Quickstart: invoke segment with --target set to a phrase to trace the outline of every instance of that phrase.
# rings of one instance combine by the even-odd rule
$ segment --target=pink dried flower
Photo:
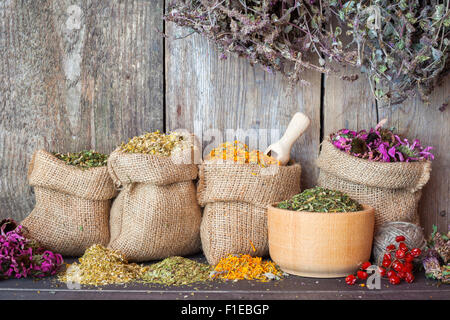
[[[37,245],[37,243],[26,238],[23,234],[23,228],[11,219],[7,219],[0,222],[0,278],[24,278],[29,276],[38,277],[43,277],[49,275],[55,275],[63,263],[62,256],[51,251],[45,250]]]
[[[429,146],[424,148],[417,138],[411,143],[406,139],[401,138],[391,130],[382,128],[382,126],[386,121],[382,120],[375,128],[371,128],[368,132],[364,130],[357,132],[346,129],[342,129],[330,135],[331,141],[334,146],[339,149],[354,156],[372,161],[391,162],[405,162],[429,160],[434,160],[434,155],[430,152],[433,148]]]

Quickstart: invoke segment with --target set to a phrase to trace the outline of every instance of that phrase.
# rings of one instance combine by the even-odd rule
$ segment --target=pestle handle
[[[306,130],[310,124],[310,119],[304,114],[298,111],[293,117],[290,122],[284,134],[279,142],[286,151],[289,154],[293,144]]]

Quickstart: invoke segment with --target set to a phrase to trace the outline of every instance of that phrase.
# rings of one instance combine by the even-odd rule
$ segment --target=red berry
[[[395,260],[392,265],[392,268],[396,271],[398,272],[402,270],[403,266],[403,265],[400,261],[396,260]]]
[[[414,267],[414,265],[410,262],[406,262],[404,266],[404,268],[405,268],[407,272],[412,272]]]
[[[363,280],[367,279],[368,275],[367,272],[363,271],[359,271],[361,270],[357,271],[357,276],[358,278]]]
[[[397,276],[396,272],[392,270],[389,270],[387,273],[387,277],[390,278],[393,276]]]
[[[404,242],[401,242],[399,245],[399,249],[405,252],[409,251],[408,250],[408,248]]]
[[[365,262],[361,265],[361,269],[364,270],[368,269],[367,268],[371,266],[371,263],[369,262]]]
[[[355,284],[357,279],[356,278],[354,275],[349,275],[345,278],[345,282],[349,285],[353,285]]]
[[[378,269],[379,272],[382,277],[386,275],[386,269],[382,267],[379,266]]]
[[[407,262],[411,262],[415,259],[414,258],[411,253],[407,252],[409,253],[406,253],[405,257],[405,261]]]
[[[391,264],[391,260],[383,260],[382,265],[383,267],[388,268]]]
[[[398,277],[401,279],[405,279],[406,275],[406,272],[401,271],[397,273]]]
[[[419,248],[415,248],[411,250],[411,255],[415,258],[419,256],[420,256],[421,252],[421,250]]]
[[[400,242],[405,241],[405,237],[403,236],[397,236],[395,239],[396,242]]]
[[[413,282],[415,278],[413,274],[409,272],[407,273],[406,274],[405,281],[409,283],[412,283]]]
[[[399,284],[401,280],[400,279],[398,276],[394,275],[393,274],[390,278],[389,276],[389,282],[394,285],[395,285]]]
[[[403,259],[405,256],[405,252],[400,249],[398,249],[395,254],[396,258],[401,259]]]
[[[391,251],[396,249],[396,246],[393,244],[391,244],[387,246],[386,249],[386,250]]]

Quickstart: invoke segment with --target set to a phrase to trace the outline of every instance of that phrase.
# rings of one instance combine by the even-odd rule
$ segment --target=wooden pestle
[[[290,158],[290,152],[292,147],[294,143],[306,130],[310,124],[310,119],[304,114],[298,111],[293,117],[290,122],[284,134],[281,139],[277,142],[271,145],[266,149],[264,153],[268,155],[273,157],[279,161],[281,165],[286,165]]]

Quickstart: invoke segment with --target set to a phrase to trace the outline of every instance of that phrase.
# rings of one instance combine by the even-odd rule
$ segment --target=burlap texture
[[[430,178],[431,161],[389,163],[364,160],[350,155],[334,147],[328,139],[322,142],[322,150],[317,161],[317,165],[320,169],[318,185],[327,188],[342,191],[361,203],[375,208],[375,228],[385,222],[400,221],[419,223],[418,208],[422,188]]]
[[[196,197],[196,190],[193,181],[197,176],[198,170],[196,164],[190,164],[187,158],[185,163],[180,158],[141,154],[124,153],[116,149],[110,156],[108,162],[108,169],[117,187],[121,187],[122,189],[112,205],[110,222],[111,234],[111,239],[108,247],[119,250],[131,261],[145,261],[154,260],[176,255],[187,255],[192,254],[200,250],[200,234],[201,212]]]
[[[200,167],[197,195],[200,204],[205,207],[200,231],[203,251],[208,261],[211,265],[217,264],[221,258],[225,257],[229,254],[249,254],[255,256],[264,256],[268,254],[267,224],[267,206],[276,202],[287,199],[300,192],[300,182],[301,168],[299,164],[294,164],[287,166],[275,166],[268,168],[262,168],[257,165],[251,165],[228,163],[205,162]],[[252,247],[252,243],[256,249],[256,253]]]
[[[83,254],[86,249],[93,244],[99,244],[106,245],[109,240],[109,212],[112,198],[117,194],[106,167],[83,169],[69,165],[58,159],[50,153],[43,150],[37,150],[34,155],[28,169],[28,182],[34,188],[36,197],[36,205],[30,215],[22,221],[22,225],[27,229],[28,236],[40,242],[44,247],[64,255],[74,256]]]

